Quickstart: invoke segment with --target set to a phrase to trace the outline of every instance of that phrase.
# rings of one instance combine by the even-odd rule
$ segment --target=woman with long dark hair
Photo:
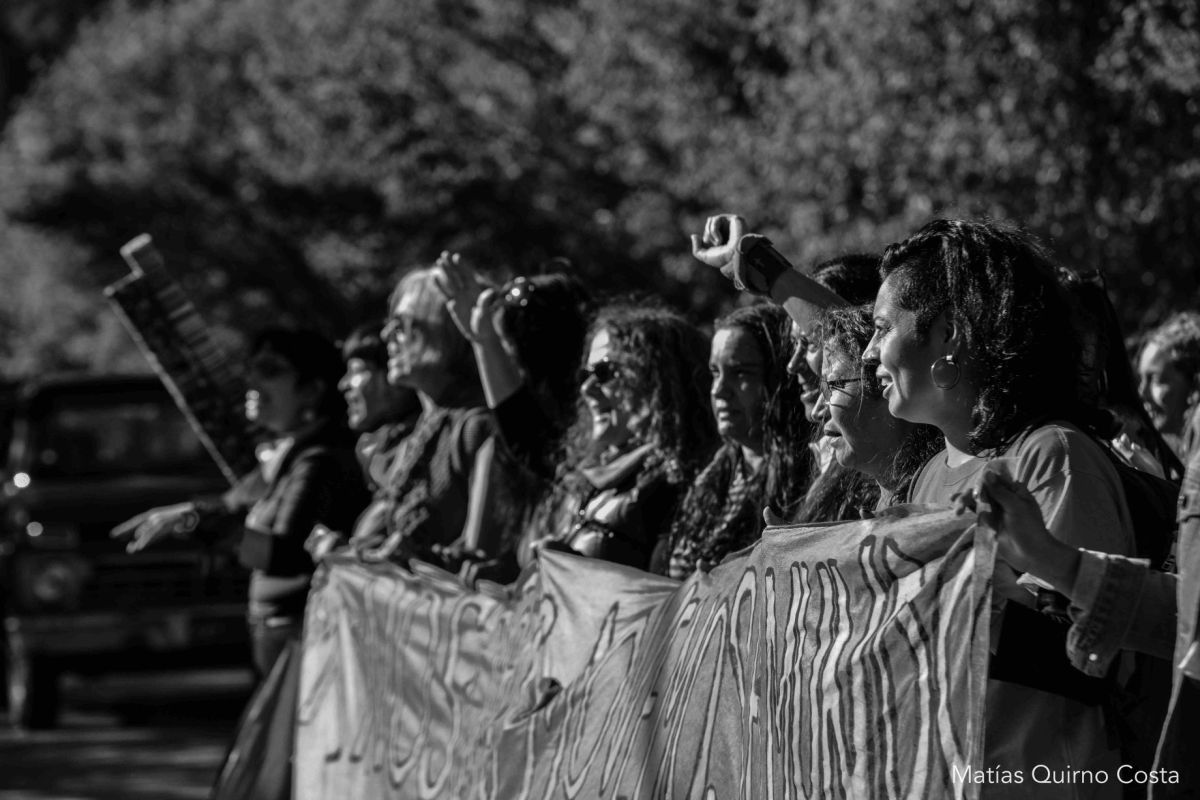
[[[812,454],[796,443],[807,441],[812,430],[800,398],[801,386],[788,375],[787,366],[792,345],[790,318],[778,306],[756,305],[738,309],[716,322],[709,365],[712,378],[711,403],[723,444],[689,489],[671,528],[671,551],[665,572],[672,578],[684,579],[697,569],[706,570],[729,554],[753,543],[762,535],[764,506],[777,517],[791,518],[802,500],[813,470]],[[663,564],[651,564],[651,571],[663,571]]]
[[[676,313],[660,308],[621,304],[602,308],[590,327],[580,382],[580,400],[574,422],[565,435],[563,452],[549,492],[539,506],[518,555],[525,562],[538,542],[555,542],[582,554],[646,569],[665,560],[666,535],[678,501],[711,452],[715,425],[706,400],[710,377],[705,367],[706,337]]]
[[[1031,489],[1053,536],[1070,545],[1120,554],[1132,553],[1134,542],[1132,523],[1117,470],[1095,432],[1099,415],[1080,399],[1080,350],[1069,303],[1049,254],[1030,236],[1000,224],[939,219],[885,251],[881,272],[884,279],[874,307],[874,333],[863,359],[878,363],[877,373],[891,414],[913,423],[933,425],[942,432],[945,447],[924,466],[912,484],[914,502],[947,505],[972,486],[987,462],[1001,457],[1014,478]],[[1093,685],[1065,661],[1065,626],[1037,639],[1047,620],[1013,568],[998,562],[994,580],[994,650],[988,685],[984,767],[1030,775],[1035,765],[1050,770],[1102,770],[1114,775],[1118,762]],[[1097,785],[1026,785],[1013,789],[985,785],[985,796],[1101,798],[1120,794],[1120,787]]]
[[[607,305],[587,324],[582,324],[583,295],[562,278],[518,279],[497,292],[453,255],[445,255],[439,264],[448,305],[466,336],[472,341],[487,397],[506,449],[537,478],[540,487],[516,553],[519,565],[527,566],[542,543],[567,548],[582,554],[645,568],[665,557],[666,531],[681,494],[711,451],[714,424],[706,403],[708,375],[703,363],[707,348],[703,334],[679,315],[661,308],[626,304]],[[582,367],[573,386],[565,386],[561,378],[583,352]]]
[[[1151,705],[1151,713],[1138,719],[1140,729],[1128,753],[1141,769],[1150,766],[1165,785],[1154,797],[1194,797],[1200,785],[1200,767],[1195,760],[1195,746],[1200,730],[1200,454],[1197,450],[1187,464],[1178,510],[1173,570],[1163,570],[1146,561],[1074,547],[1049,534],[1039,502],[1023,484],[1001,471],[986,471],[978,487],[959,500],[963,507],[979,510],[981,523],[997,532],[997,555],[1017,569],[1035,576],[1070,599],[1072,624],[1066,646],[1074,667],[1092,676],[1103,677],[1123,650],[1134,654],[1141,669],[1150,664],[1151,691],[1161,696],[1168,688],[1163,677],[1170,666],[1172,677],[1165,718]]]
[[[1077,315],[1076,326],[1081,343],[1080,394],[1084,401],[1104,410],[1113,417],[1111,445],[1125,462],[1141,470],[1178,482],[1183,476],[1183,464],[1154,422],[1152,416],[1153,404],[1144,401],[1148,387],[1160,382],[1159,375],[1140,382],[1131,365],[1117,311],[1111,300],[1103,276],[1095,270],[1082,273],[1060,266],[1059,277],[1074,303]],[[1161,376],[1171,383],[1171,376]]]
[[[800,400],[808,419],[818,426],[809,448],[813,456],[815,471],[802,504],[790,519],[772,518],[776,521],[821,522],[854,519],[870,514],[879,501],[879,486],[875,479],[860,471],[840,464],[834,457],[831,438],[824,434],[825,420],[819,416],[823,351],[821,330],[824,313],[830,309],[873,302],[879,283],[879,256],[865,253],[848,254],[820,262],[808,274],[787,263],[762,237],[746,233],[746,222],[738,215],[725,214],[708,217],[703,234],[692,237],[693,255],[702,263],[718,269],[740,288],[765,296],[787,311],[792,320],[792,337],[796,345],[787,369],[800,385]],[[746,257],[741,251],[749,249],[758,254],[768,249],[770,256],[763,258]]]

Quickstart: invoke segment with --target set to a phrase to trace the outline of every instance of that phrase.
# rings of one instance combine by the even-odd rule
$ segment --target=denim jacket
[[[1197,642],[1197,618],[1200,611],[1200,450],[1189,461],[1181,489],[1179,505],[1179,528],[1175,545],[1176,575],[1152,570],[1144,560],[1081,550],[1082,560],[1072,594],[1072,615],[1074,624],[1067,640],[1068,654],[1078,668],[1091,675],[1103,675],[1121,648],[1170,659],[1174,652],[1176,670],[1194,679],[1200,679],[1200,646]]]
[[[1067,637],[1068,654],[1073,664],[1086,674],[1098,677],[1105,675],[1115,657],[1124,649],[1146,653],[1166,659],[1171,658],[1176,632],[1176,575],[1151,570],[1147,560],[1083,550],[1079,572],[1074,585],[1070,612],[1074,623]]]

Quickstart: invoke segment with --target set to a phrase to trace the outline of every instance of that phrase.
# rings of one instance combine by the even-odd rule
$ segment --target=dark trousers
[[[298,617],[288,617],[277,616],[271,617],[250,618],[249,625],[254,665],[260,679],[264,679],[289,641],[299,641],[302,628],[302,620]]]

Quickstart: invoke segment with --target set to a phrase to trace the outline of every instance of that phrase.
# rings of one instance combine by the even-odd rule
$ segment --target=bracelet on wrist
[[[768,294],[780,276],[793,267],[775,248],[769,238],[756,234],[746,234],[738,241],[738,252],[742,261],[749,269],[743,276],[743,280],[752,276],[758,279],[752,286],[748,281],[747,287],[750,291],[761,294]]]

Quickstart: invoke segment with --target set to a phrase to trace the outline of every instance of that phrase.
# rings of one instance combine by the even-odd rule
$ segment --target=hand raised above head
[[[459,254],[443,251],[435,263],[434,281],[446,299],[446,307],[456,326],[467,339],[474,341],[471,322],[472,312],[480,296],[490,286],[479,273],[467,264]]]
[[[508,337],[503,320],[504,298],[500,292],[494,289],[488,288],[481,293],[476,300],[470,314],[471,340],[477,342],[499,341]]]
[[[772,285],[782,272],[792,267],[772,246],[769,239],[755,234],[747,234],[745,220],[738,215],[724,214],[707,218],[703,236],[691,236],[693,256],[708,266],[716,268],[740,290],[769,298]],[[770,253],[775,257],[762,260],[763,253]]]
[[[691,235],[692,253],[695,258],[708,266],[720,269],[723,275],[733,281],[738,242],[745,233],[746,225],[742,217],[732,214],[721,214],[707,218],[703,236]]]

